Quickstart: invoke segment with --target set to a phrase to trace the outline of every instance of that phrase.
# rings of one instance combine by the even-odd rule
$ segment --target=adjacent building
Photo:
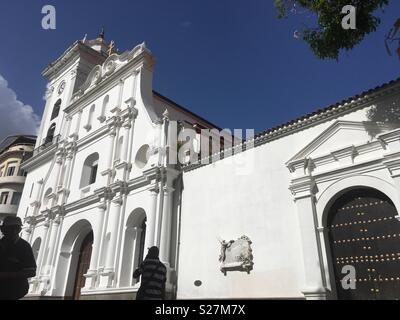
[[[17,135],[6,137],[0,144],[0,222],[8,215],[16,215],[22,194],[26,178],[27,172],[21,169],[21,164],[32,156],[33,151],[36,140],[36,136],[26,135]]]

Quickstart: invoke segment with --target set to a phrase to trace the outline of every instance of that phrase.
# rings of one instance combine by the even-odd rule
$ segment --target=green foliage
[[[396,35],[400,32],[398,32],[400,29],[400,19],[398,19],[394,24],[390,31],[389,32],[385,37],[385,42],[386,48],[390,56],[391,54],[392,56],[392,51],[391,49],[393,42],[397,43],[397,53],[400,59],[400,38]]]
[[[382,8],[388,4],[390,0],[337,0],[333,1],[329,0],[273,0],[280,18],[285,17],[290,13],[297,13],[302,10],[312,13],[317,18],[317,27],[305,27],[301,32],[301,36],[309,45],[316,56],[322,59],[338,59],[341,50],[349,50],[358,44],[370,33],[375,31],[380,23],[380,19],[374,14],[377,9]],[[347,5],[352,5],[356,7],[357,29],[344,30],[342,26],[342,20],[344,16],[341,9]]]

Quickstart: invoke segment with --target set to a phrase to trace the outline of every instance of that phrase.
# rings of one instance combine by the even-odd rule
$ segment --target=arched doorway
[[[53,291],[54,296],[62,296],[66,299],[71,299],[80,298],[76,295],[77,291],[76,289],[77,285],[82,283],[78,279],[82,280],[82,277],[77,278],[77,275],[86,273],[85,265],[89,263],[91,258],[90,251],[87,249],[91,248],[90,241],[93,242],[93,230],[90,222],[82,218],[69,227],[63,239],[59,253],[55,281]],[[79,287],[80,292],[81,287]]]
[[[41,244],[41,239],[39,236],[33,243],[32,247],[32,251],[36,262],[37,262],[39,252]]]
[[[81,290],[85,285],[86,278],[84,276],[87,272],[89,268],[92,250],[93,240],[93,233],[91,230],[84,239],[80,247],[79,254],[78,263],[76,271],[74,288],[73,293],[73,299],[78,300],[81,294]]]
[[[332,259],[335,283],[338,299],[400,299],[400,222],[396,219],[397,211],[391,200],[386,195],[372,188],[360,188],[345,193],[336,200],[331,207],[328,214],[328,235]],[[355,289],[345,289],[341,282],[348,272],[342,273],[343,266],[353,266],[355,271]]]
[[[122,265],[120,276],[120,287],[131,287],[137,280],[132,278],[133,272],[143,260],[144,255],[146,231],[146,214],[143,208],[137,208],[128,217],[126,224],[123,248]]]

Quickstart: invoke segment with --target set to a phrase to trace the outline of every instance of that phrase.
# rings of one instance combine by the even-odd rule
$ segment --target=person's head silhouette
[[[147,256],[147,258],[152,259],[158,259],[159,257],[159,250],[157,246],[152,246],[154,247],[149,248]]]
[[[22,222],[20,218],[18,217],[11,216],[7,216],[3,221],[3,222],[0,228],[5,238],[11,240],[15,241],[18,238],[22,228]]]

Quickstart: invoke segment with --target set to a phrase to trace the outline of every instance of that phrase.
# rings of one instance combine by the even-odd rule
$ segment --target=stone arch
[[[76,271],[78,262],[80,246],[85,238],[93,229],[91,223],[84,219],[82,219],[74,223],[68,230],[63,238],[59,254],[59,258],[57,266],[54,289],[54,295],[59,296],[72,297],[74,288]]]
[[[33,243],[32,245],[32,249],[34,257],[37,263],[38,257],[38,256],[41,245],[42,240],[41,237],[37,237]]]
[[[327,218],[330,206],[342,195],[351,189],[366,188],[370,188],[375,189],[383,193],[392,201],[398,212],[400,212],[400,205],[398,191],[394,185],[383,179],[368,175],[357,175],[344,178],[334,182],[323,191],[317,198],[317,205],[316,203],[318,217],[319,227],[325,227],[327,224]]]
[[[122,256],[120,284],[121,287],[130,287],[133,283],[132,275],[134,270],[139,264],[143,258],[144,246],[146,230],[146,214],[144,209],[140,208],[134,209],[128,217],[125,227],[124,234],[123,252]]]
[[[328,286],[331,288],[332,298],[337,298],[338,294],[335,281],[336,278],[333,257],[329,228],[329,222],[331,211],[334,205],[344,197],[349,194],[362,190],[366,190],[371,192],[375,192],[388,200],[394,207],[397,211],[397,216],[399,212],[399,201],[398,192],[395,186],[389,182],[377,177],[368,175],[359,175],[355,176],[347,177],[334,182],[317,197],[316,209],[317,207],[318,224],[319,230],[324,231],[320,233],[323,251],[326,278]]]

